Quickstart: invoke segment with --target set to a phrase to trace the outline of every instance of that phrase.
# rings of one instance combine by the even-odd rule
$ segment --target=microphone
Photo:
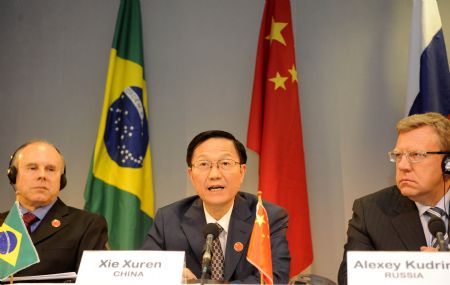
[[[202,269],[201,282],[203,285],[203,280],[212,278],[211,277],[211,267],[210,269],[211,261],[211,253],[212,243],[215,238],[219,235],[219,229],[216,223],[209,223],[204,227],[203,232],[203,234],[206,239],[203,256],[202,257]]]
[[[448,249],[445,245],[444,233],[446,232],[445,224],[441,218],[434,216],[429,220],[428,225],[429,230],[433,236],[437,239],[438,243],[439,251],[448,251]]]

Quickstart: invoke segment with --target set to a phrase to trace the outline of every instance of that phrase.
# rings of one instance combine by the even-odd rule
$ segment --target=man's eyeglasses
[[[388,151],[389,160],[394,163],[400,162],[400,161],[404,154],[405,157],[406,155],[406,159],[411,163],[417,163],[423,161],[428,155],[435,154],[447,154],[450,152],[437,151],[433,152],[421,151],[406,151],[402,152],[398,151],[390,151],[389,153]]]
[[[230,170],[236,165],[241,163],[240,162],[232,160],[233,159],[223,159],[221,160],[216,161],[218,162],[213,162],[206,160],[200,160],[193,163],[192,162],[192,167],[197,169],[200,171],[209,171],[215,164],[221,170],[225,171]]]

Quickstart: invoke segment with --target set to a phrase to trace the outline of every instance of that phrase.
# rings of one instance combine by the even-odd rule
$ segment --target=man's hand
[[[438,248],[423,246],[421,246],[420,249],[420,251],[429,252],[437,252],[438,250]]]
[[[187,268],[183,268],[183,280],[190,281],[195,280],[198,278],[190,271],[191,270]]]

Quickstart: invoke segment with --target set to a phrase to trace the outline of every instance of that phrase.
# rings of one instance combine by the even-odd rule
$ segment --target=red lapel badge
[[[61,224],[60,220],[56,219],[54,219],[53,221],[52,219],[51,225],[55,228],[57,228],[61,226]]]
[[[241,242],[236,242],[234,245],[234,249],[236,252],[240,252],[242,251],[244,246],[243,245]]]

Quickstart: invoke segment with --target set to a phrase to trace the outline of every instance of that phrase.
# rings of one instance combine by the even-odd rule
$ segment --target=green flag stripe
[[[87,183],[90,187],[86,187],[85,197],[86,203],[85,208],[104,216],[108,223],[109,244],[112,249],[139,249],[145,240],[146,234],[153,222],[153,219],[140,210],[140,200],[135,196],[114,186],[108,184],[94,177],[90,171]]]
[[[137,63],[143,67],[144,65],[143,50],[141,21],[140,4],[139,0],[132,0],[130,1],[121,1],[112,47],[116,49],[117,53],[120,57]]]

